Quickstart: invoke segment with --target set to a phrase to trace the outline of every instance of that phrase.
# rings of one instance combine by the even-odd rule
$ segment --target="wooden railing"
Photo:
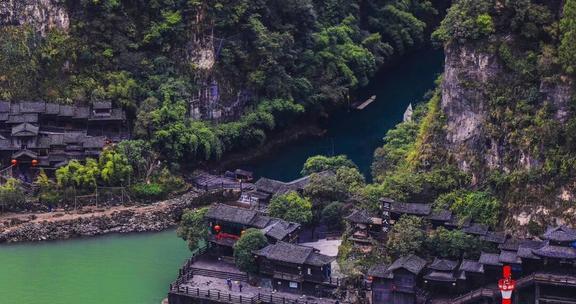
[[[302,298],[293,298],[285,297],[269,294],[263,294],[259,293],[253,296],[243,296],[220,291],[221,290],[208,290],[186,286],[178,286],[171,289],[171,292],[196,298],[207,299],[224,303],[247,304],[267,303],[268,304],[316,304],[314,303],[323,304],[334,304],[338,300],[317,299],[304,297]],[[340,303],[345,303],[347,302],[338,301]]]

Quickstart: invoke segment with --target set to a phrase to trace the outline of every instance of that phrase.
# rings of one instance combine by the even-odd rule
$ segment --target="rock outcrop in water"
[[[61,0],[2,0],[0,3],[0,25],[29,25],[34,28],[37,32],[44,33],[51,29],[56,28],[64,30],[68,30],[70,23],[69,16],[65,5],[65,1]]]

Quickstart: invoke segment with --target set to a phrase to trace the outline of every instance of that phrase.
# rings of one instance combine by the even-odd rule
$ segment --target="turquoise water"
[[[177,238],[174,230],[159,233],[145,234],[116,235],[85,239],[54,242],[0,246],[0,304],[158,304],[166,295],[169,283],[176,277],[178,269],[189,255],[186,244]],[[359,165],[363,173],[368,174],[374,149],[382,144],[382,139],[387,130],[399,122],[408,103],[419,101],[424,93],[433,87],[433,81],[441,71],[443,55],[439,52],[427,51],[408,56],[404,62],[377,75],[369,86],[361,91],[358,98],[362,100],[377,94],[377,100],[362,111],[343,111],[334,115],[327,126],[328,132],[327,137],[304,140],[293,145],[279,149],[259,165],[252,167],[257,174],[283,180],[290,180],[298,177],[303,163],[307,157],[317,154],[346,154]]]
[[[355,162],[365,176],[370,177],[370,167],[374,150],[383,144],[383,138],[387,131],[401,121],[405,110],[409,104],[421,101],[424,94],[434,87],[434,81],[442,71],[444,57],[441,51],[429,51],[419,52],[407,56],[399,65],[388,68],[377,74],[370,84],[359,92],[358,99],[362,101],[373,95],[377,96],[376,100],[363,110],[344,110],[332,116],[326,127],[328,132],[324,138],[318,138],[306,139],[288,147],[278,149],[265,158],[258,161],[257,165],[245,167],[254,171],[256,175],[287,181],[300,177],[300,172],[302,165],[308,157],[319,154],[328,155],[334,155],[345,154]]]
[[[0,246],[0,303],[7,304],[159,304],[166,295],[170,282],[175,279],[179,268],[190,254],[184,241],[177,238],[173,229],[165,232],[106,236],[84,239],[41,243]]]

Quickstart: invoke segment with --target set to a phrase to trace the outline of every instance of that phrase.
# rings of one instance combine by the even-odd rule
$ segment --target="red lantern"
[[[507,265],[503,267],[503,278],[498,281],[498,286],[501,292],[502,296],[502,303],[505,304],[510,304],[512,303],[511,299],[513,290],[514,290],[516,282],[512,279],[511,266]]]
[[[13,166],[17,165],[18,161],[16,159],[12,159],[11,162],[11,163]]]
[[[215,225],[214,228],[214,229],[218,234],[221,230],[221,227],[219,225]]]
[[[38,164],[38,160],[34,159],[32,161],[32,166],[37,166]]]

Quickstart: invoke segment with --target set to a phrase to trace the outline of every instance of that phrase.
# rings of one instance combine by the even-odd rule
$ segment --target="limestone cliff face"
[[[502,70],[495,55],[481,52],[471,46],[448,46],[445,50],[445,70],[442,85],[442,98],[441,107],[446,119],[446,145],[449,152],[454,158],[462,170],[468,171],[472,170],[472,162],[482,161],[487,163],[490,167],[498,166],[497,149],[492,149],[493,144],[487,145],[487,138],[484,131],[484,124],[487,114],[487,107],[482,90],[477,89],[485,85]]]
[[[507,172],[513,169],[530,169],[541,165],[542,160],[521,148],[513,147],[508,143],[498,138],[492,138],[486,130],[488,115],[491,110],[486,91],[490,83],[506,80],[509,72],[496,54],[484,51],[480,48],[469,45],[450,45],[445,48],[445,69],[442,86],[442,96],[441,109],[446,119],[445,134],[445,144],[450,154],[456,161],[460,169],[471,172],[477,180],[482,170],[501,169]],[[562,123],[566,122],[569,115],[569,103],[574,90],[568,80],[550,81],[542,80],[539,87],[540,102],[548,102],[553,108],[557,120]],[[512,151],[518,154],[511,163],[510,158],[505,156]]]
[[[65,30],[69,28],[70,21],[68,13],[65,5],[64,0],[2,0],[0,3],[0,26],[5,25],[30,25],[37,31],[43,34],[49,30],[55,28]]]

